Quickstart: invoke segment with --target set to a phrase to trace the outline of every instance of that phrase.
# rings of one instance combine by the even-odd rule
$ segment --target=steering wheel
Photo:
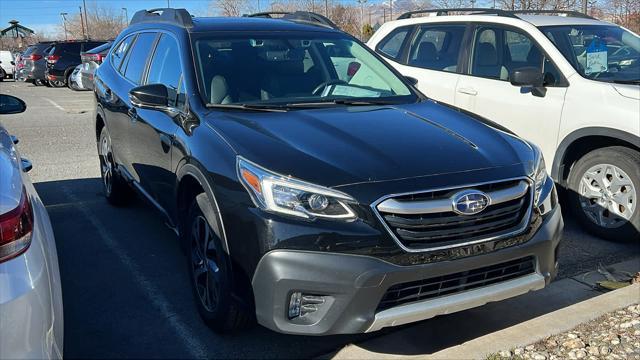
[[[321,91],[332,85],[345,84],[349,84],[345,81],[340,79],[331,79],[333,80],[326,81],[318,85],[312,92],[313,95],[318,95],[322,92]]]

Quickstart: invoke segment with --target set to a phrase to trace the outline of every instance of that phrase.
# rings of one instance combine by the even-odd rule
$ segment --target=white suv
[[[568,193],[568,204],[585,226],[593,233],[611,240],[640,239],[640,96],[640,37],[627,29],[574,12],[515,12],[492,9],[441,9],[411,12],[383,25],[367,43],[404,75],[416,79],[418,88],[432,99],[489,119],[540,146],[547,161],[552,162],[551,175]]]

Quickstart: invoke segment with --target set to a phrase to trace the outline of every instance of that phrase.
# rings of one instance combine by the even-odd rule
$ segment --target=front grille
[[[466,188],[414,194],[396,197],[378,204],[377,209],[381,217],[395,237],[406,249],[417,251],[446,247],[481,239],[491,238],[525,229],[531,203],[531,191],[529,187],[529,183],[523,180],[515,180],[472,187],[489,195],[501,196],[503,201],[494,202],[481,212],[473,215],[462,215],[454,212],[451,197]]]
[[[472,270],[416,281],[394,285],[387,290],[378,306],[377,311],[381,311],[387,309],[403,304],[431,299],[443,296],[457,293],[513,279],[530,274],[535,272],[535,261],[534,257],[527,257],[516,260]]]

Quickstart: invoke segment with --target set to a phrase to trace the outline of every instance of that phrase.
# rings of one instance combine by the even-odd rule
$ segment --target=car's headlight
[[[237,164],[238,177],[250,194],[255,204],[264,210],[308,219],[321,218],[347,221],[357,219],[356,215],[347,203],[356,201],[342,192],[298,180],[271,172],[241,157],[238,157]]]
[[[557,196],[554,182],[548,174],[546,168],[544,158],[539,148],[534,146],[535,154],[535,170],[533,176],[535,192],[534,197],[534,203],[536,208],[542,216],[552,210],[557,204]]]

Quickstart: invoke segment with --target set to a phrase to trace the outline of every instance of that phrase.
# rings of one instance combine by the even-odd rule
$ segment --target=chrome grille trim
[[[406,215],[427,214],[447,212],[452,211],[453,205],[451,199],[443,199],[416,201],[408,201],[398,200],[390,198],[378,204],[377,208],[380,212]],[[515,186],[511,188],[498,190],[486,193],[490,200],[489,205],[493,205],[502,203],[519,198],[525,195],[529,188],[528,183],[523,180]],[[434,192],[433,190],[426,192]],[[461,189],[467,189],[465,187]]]
[[[517,178],[511,178],[494,181],[475,183],[468,185],[438,188],[402,193],[386,195],[377,200],[370,205],[371,209],[382,225],[388,232],[392,238],[401,249],[409,253],[418,253],[450,249],[472,245],[516,236],[526,231],[530,221],[533,209],[533,203],[535,191],[533,191],[533,183],[531,179],[527,177],[519,177]],[[426,246],[422,248],[410,248],[404,245],[396,235],[385,220],[378,209],[380,204],[391,198],[450,190],[464,190],[479,186],[504,183],[517,180],[521,180],[520,184],[525,183],[530,196],[529,204],[520,224],[512,231],[502,234],[449,245],[432,247]],[[442,212],[452,211],[452,203],[448,200],[448,208]]]

